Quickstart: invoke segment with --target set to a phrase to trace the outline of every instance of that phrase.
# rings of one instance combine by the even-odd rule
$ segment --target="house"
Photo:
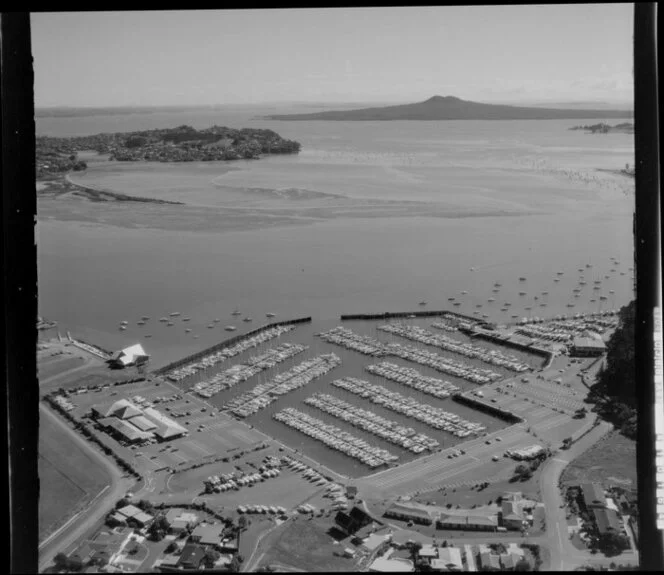
[[[622,520],[617,512],[613,509],[601,508],[593,508],[591,511],[591,515],[593,516],[595,524],[600,534],[603,534],[610,530],[612,530],[617,533],[621,533],[624,529]]]
[[[197,526],[191,534],[190,539],[191,541],[205,545],[220,546],[223,532],[225,528],[223,524],[212,525],[203,523]]]
[[[426,525],[430,525],[434,522],[430,512],[422,507],[408,506],[399,503],[395,503],[386,510],[384,514],[385,517],[394,518],[406,521],[412,521],[415,523]]]
[[[188,543],[183,549],[176,566],[183,569],[199,569],[200,566],[205,556],[205,548],[204,546],[192,543]]]
[[[145,351],[140,344],[136,344],[115,353],[111,358],[108,363],[114,367],[123,368],[135,365],[142,365],[148,362],[150,357]]]
[[[197,524],[199,520],[196,514],[184,511],[180,509],[171,509],[164,515],[169,526],[169,532],[176,534],[180,533],[189,527]]]
[[[335,522],[338,528],[349,535],[353,534],[363,527],[373,522],[373,518],[362,509],[358,507],[354,507],[347,513],[340,510],[335,517]]]
[[[430,562],[431,568],[437,571],[460,571],[464,570],[463,562],[460,548],[447,546],[449,547],[438,548],[438,557]]]
[[[500,557],[496,554],[492,553],[488,551],[480,552],[480,562],[482,570],[488,569],[489,570],[500,570],[501,568]]]
[[[165,441],[186,435],[188,433],[187,429],[154,408],[149,407],[144,410],[143,414],[148,420],[153,422],[156,426],[153,432],[156,437],[162,441]]]
[[[375,551],[379,547],[387,541],[388,541],[389,537],[388,535],[380,535],[373,533],[363,540],[363,546],[371,552]]]
[[[499,522],[502,527],[513,530],[518,530],[522,528],[526,519],[522,509],[518,502],[513,501],[503,500],[501,504],[501,511],[499,514]]]
[[[597,508],[607,508],[607,503],[603,488],[597,483],[585,483],[580,486],[582,500],[581,502],[583,507],[588,511]]]
[[[124,507],[117,509],[117,514],[118,514],[126,518],[132,517],[142,512],[142,510],[136,506],[130,504]]]
[[[421,548],[418,553],[419,557],[429,560],[433,559],[438,557],[438,550],[433,545],[429,544],[424,544]]]
[[[369,567],[369,572],[414,572],[414,567],[412,561],[400,558],[389,559],[391,558],[379,557]]]
[[[123,528],[109,531],[102,531],[95,536],[92,540],[87,541],[76,550],[70,557],[78,557],[85,564],[91,561],[106,564],[111,563],[122,550],[131,538],[133,531],[130,529]]]

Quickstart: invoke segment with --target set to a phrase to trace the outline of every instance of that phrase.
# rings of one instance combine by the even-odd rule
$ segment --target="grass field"
[[[85,504],[91,500],[105,487],[110,484],[110,477],[104,468],[94,459],[81,449],[77,443],[73,442],[69,435],[48,418],[42,417],[40,424],[39,451],[40,494],[39,507],[39,536],[41,540],[79,510]]]
[[[350,559],[336,556],[333,553],[341,551],[342,547],[334,544],[334,539],[327,533],[325,528],[315,522],[302,518],[298,518],[290,522],[279,535],[261,561],[261,565],[278,564],[310,572],[330,571],[339,572],[353,571],[355,567],[354,561]]]
[[[599,482],[605,485],[613,485],[625,488],[636,488],[637,482],[636,442],[626,438],[616,431],[612,431],[604,438],[579,458],[575,460],[567,467],[562,476],[562,482],[567,485],[590,481]]]

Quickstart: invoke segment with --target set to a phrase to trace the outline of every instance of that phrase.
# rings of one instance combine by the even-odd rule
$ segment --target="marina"
[[[446,381],[426,376],[423,375],[413,368],[404,367],[386,361],[376,365],[371,365],[365,366],[365,370],[373,374],[398,383],[440,399],[444,399],[450,397],[453,393],[458,392],[460,388]]]
[[[274,419],[318,441],[331,448],[341,452],[350,457],[358,460],[373,469],[398,460],[397,456],[386,450],[372,446],[365,441],[335,426],[325,424],[320,420],[293,408],[286,408],[273,415]]]
[[[308,349],[308,347],[300,344],[284,343],[275,348],[258,355],[250,357],[242,364],[236,365],[221,373],[214,376],[208,380],[197,383],[193,386],[192,391],[202,397],[209,398],[224,390],[229,389],[240,383],[245,381],[264,370],[271,368],[288,359]]]
[[[378,415],[371,411],[360,408],[331,395],[325,394],[317,394],[306,399],[304,403],[317,408],[322,411],[349,423],[354,426],[369,432],[416,454],[439,447],[439,442],[423,434],[417,434],[413,428],[405,427]]]
[[[420,421],[437,430],[443,430],[459,438],[467,437],[472,434],[479,434],[487,429],[484,425],[467,421],[455,414],[429,405],[420,403],[413,399],[391,391],[382,386],[372,384],[364,380],[353,378],[347,378],[333,381],[332,384],[389,409]]]
[[[235,398],[223,407],[235,415],[243,418],[253,414],[267,406],[278,398],[308,384],[341,364],[341,360],[336,354],[326,354],[305,361],[286,372],[277,375],[270,381],[257,385],[251,390]]]

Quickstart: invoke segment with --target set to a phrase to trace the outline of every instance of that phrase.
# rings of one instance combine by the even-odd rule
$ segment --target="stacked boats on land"
[[[254,335],[241,340],[235,344],[209,354],[200,359],[173,370],[168,374],[167,378],[173,382],[177,382],[198,372],[212,367],[247,350],[295,329],[295,325],[280,325],[278,326],[270,327]]]
[[[417,454],[421,453],[426,450],[433,450],[440,445],[438,441],[424,434],[418,434],[413,428],[401,426],[397,422],[391,421],[367,410],[362,409],[333,396],[320,393],[303,400],[305,404],[313,406],[324,412],[339,418],[353,425]]]
[[[274,419],[311,437],[330,447],[358,460],[372,468],[378,467],[387,463],[399,460],[397,456],[384,449],[373,446],[361,439],[350,434],[335,426],[326,424],[322,421],[294,408],[288,407],[274,414]]]
[[[275,348],[269,350],[262,354],[250,357],[244,364],[239,364],[205,381],[193,385],[193,391],[202,397],[209,398],[224,390],[232,388],[239,383],[247,380],[253,376],[282,362],[308,349],[305,345],[290,343],[284,343]]]
[[[365,369],[371,373],[431,395],[440,399],[444,399],[457,392],[460,388],[446,381],[431,377],[425,376],[420,373],[415,369],[402,366],[389,362],[381,362],[380,364],[367,366]]]
[[[487,428],[479,423],[470,422],[455,414],[447,412],[440,408],[418,402],[412,398],[404,396],[379,385],[353,377],[348,377],[335,380],[331,384],[348,391],[398,413],[414,418],[438,430],[444,430],[458,437],[466,437],[472,434],[479,434]]]
[[[535,338],[552,340],[570,344],[574,337],[582,335],[590,331],[601,334],[607,330],[617,327],[619,318],[611,312],[606,311],[592,314],[578,314],[568,318],[559,315],[554,319],[541,322],[521,325],[517,328],[516,332]]]
[[[249,486],[267,479],[276,477],[280,475],[280,470],[276,468],[272,469],[265,469],[262,471],[249,474],[241,472],[234,472],[217,476],[210,476],[204,482],[207,489],[218,493],[230,490],[238,490],[242,487]]]
[[[433,333],[418,326],[401,323],[392,323],[379,326],[377,329],[388,333],[395,334],[410,340],[438,347],[444,350],[462,355],[470,358],[479,359],[487,363],[499,366],[517,372],[527,371],[530,367],[513,356],[494,350],[489,351],[485,348],[468,343],[464,343],[444,335]]]
[[[235,398],[226,404],[224,408],[229,410],[234,414],[240,417],[247,417],[270,404],[279,397],[305,385],[327,373],[332,369],[341,364],[341,360],[337,355],[332,353],[318,356],[305,361],[286,372],[278,374],[270,381],[256,385],[253,389]]]

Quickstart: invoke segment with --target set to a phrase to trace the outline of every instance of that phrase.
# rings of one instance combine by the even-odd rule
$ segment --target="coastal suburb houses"
[[[421,504],[413,502],[400,502],[392,504],[384,513],[384,517],[396,519],[419,525],[435,525],[437,529],[446,530],[489,531],[503,531],[512,530],[519,531],[531,525],[533,520],[532,511],[537,503],[524,498],[520,492],[508,492],[496,504],[472,509],[450,509],[443,507]]]

